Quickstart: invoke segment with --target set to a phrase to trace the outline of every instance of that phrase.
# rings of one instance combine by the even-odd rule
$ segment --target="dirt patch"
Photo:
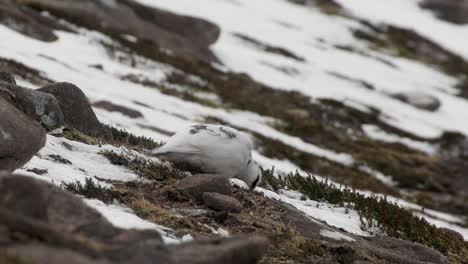
[[[104,109],[110,112],[118,112],[128,117],[133,118],[139,118],[143,117],[143,115],[140,111],[132,109],[131,108],[119,105],[113,103],[108,101],[102,100],[103,101],[99,101],[92,104],[93,107]]]
[[[279,55],[299,62],[305,62],[305,59],[284,48],[267,44],[248,36],[241,34],[237,33],[233,35],[245,42],[250,44],[257,48],[262,50],[265,52]]]

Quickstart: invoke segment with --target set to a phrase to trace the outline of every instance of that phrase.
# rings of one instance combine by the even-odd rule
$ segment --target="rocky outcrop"
[[[40,150],[45,145],[46,138],[44,129],[36,122],[17,109],[8,101],[2,96],[0,85],[0,171],[5,170],[12,171],[20,167],[30,160],[36,152]]]
[[[0,262],[2,257],[27,259],[35,263],[59,263],[86,264],[97,263],[101,264],[110,263],[163,263],[172,264],[225,263],[229,264],[240,263],[256,263],[265,254],[268,243],[267,239],[261,236],[256,236],[208,239],[177,245],[168,245],[164,244],[159,233],[154,230],[124,230],[114,227],[101,215],[93,209],[88,207],[77,197],[51,184],[28,177],[19,175],[10,175],[3,173],[0,177],[0,241],[5,250],[0,252]],[[34,188],[34,192],[29,191]]]
[[[70,83],[56,83],[47,85],[39,89],[37,91],[52,95],[58,100],[58,103],[63,113],[65,123],[70,126],[82,132],[93,136],[97,136],[102,131],[102,127],[84,93],[76,86]]]
[[[175,53],[209,61],[215,61],[217,60],[213,53],[209,50],[209,45],[215,42],[219,36],[220,30],[217,26],[205,20],[179,15],[159,9],[142,5],[135,1],[122,0],[118,1],[108,1],[86,0],[81,1],[67,0],[23,0],[22,3],[36,9],[48,11],[55,15],[83,26],[103,32],[116,37],[129,36],[137,41],[148,41],[166,50],[170,50]]]
[[[457,24],[464,24],[468,23],[468,0],[425,0],[420,3],[421,7],[429,9],[435,12],[438,17],[447,21]]]

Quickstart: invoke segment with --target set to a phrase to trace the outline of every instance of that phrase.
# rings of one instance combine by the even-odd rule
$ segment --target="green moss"
[[[86,178],[84,186],[80,181],[69,183],[62,183],[62,187],[66,190],[73,193],[77,194],[82,195],[87,198],[94,199],[98,199],[102,201],[107,203],[111,202],[115,199],[122,200],[119,194],[111,189],[103,187],[98,183],[91,178]]]
[[[65,129],[63,134],[64,138],[68,139],[69,140],[81,142],[90,145],[96,145],[100,143],[100,140],[97,138],[89,136],[75,129],[70,128],[66,128],[68,129]]]
[[[163,143],[156,142],[152,139],[144,136],[136,136],[130,133],[123,129],[119,129],[111,126],[103,125],[107,131],[109,131],[111,135],[111,138],[107,139],[107,142],[113,144],[124,145],[132,147],[147,149],[153,149],[161,146]]]

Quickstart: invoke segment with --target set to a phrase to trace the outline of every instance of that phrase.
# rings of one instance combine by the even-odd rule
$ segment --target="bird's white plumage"
[[[255,175],[260,173],[258,167],[252,159],[251,151],[254,147],[249,135],[230,127],[218,125],[200,124],[183,129],[172,136],[165,145],[152,151],[152,154],[173,162],[187,162],[198,167],[205,173],[220,174],[230,178],[238,178],[244,180],[250,185],[260,176]]]

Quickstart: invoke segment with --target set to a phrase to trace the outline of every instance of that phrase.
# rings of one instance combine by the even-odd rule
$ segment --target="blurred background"
[[[122,189],[121,184],[139,179],[143,170],[140,163],[132,167],[106,152],[132,154],[156,147],[182,128],[199,123],[223,124],[251,134],[255,144],[254,159],[266,170],[260,193],[281,199],[311,217],[353,235],[362,236],[384,235],[418,242],[438,250],[453,263],[466,263],[468,231],[468,27],[468,1],[463,0],[82,0],[0,0],[0,72],[13,74],[13,82],[3,74],[0,90],[17,108],[41,123],[48,133],[44,148],[16,172],[57,184],[86,183],[89,178],[107,188]],[[318,180],[355,190],[367,197],[385,197],[428,225],[443,228],[444,234],[426,227],[423,239],[412,221],[396,222],[408,216],[376,204],[359,207],[359,198],[336,198],[328,187],[308,185],[297,180],[276,182],[290,172],[315,176]],[[108,208],[112,201],[99,196],[87,202],[103,212],[114,212],[114,223],[126,218]],[[270,255],[270,263],[313,263],[299,258],[294,262],[282,262]],[[0,153],[24,147],[2,143]],[[34,137],[19,137],[18,141],[33,147]],[[62,110],[55,108],[54,99],[43,97],[43,93],[55,95]],[[125,213],[124,207],[137,208],[120,200],[118,212]],[[161,221],[136,215],[159,225],[172,225]],[[369,259],[370,263],[404,263]],[[316,258],[318,264],[332,260]],[[182,236],[168,235],[178,242]],[[455,236],[456,243],[444,236]],[[231,226],[222,226],[232,233]],[[433,256],[424,251],[421,256]]]

